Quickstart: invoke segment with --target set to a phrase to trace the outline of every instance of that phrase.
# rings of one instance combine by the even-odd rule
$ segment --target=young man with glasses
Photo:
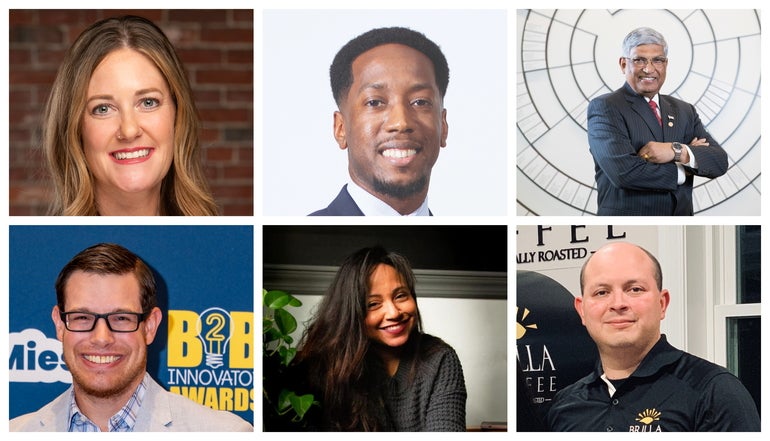
[[[214,410],[196,403],[182,396],[165,391],[146,371],[148,345],[152,343],[161,324],[162,312],[157,306],[155,280],[151,271],[141,259],[129,250],[115,244],[98,244],[83,250],[62,269],[56,281],[57,305],[53,307],[52,316],[58,338],[62,343],[63,357],[72,376],[72,387],[38,411],[10,420],[10,431],[64,431],[77,432],[100,431],[252,431],[253,427],[235,414]]]
[[[693,215],[692,191],[694,175],[713,178],[723,175],[727,170],[727,154],[706,130],[693,106],[681,100],[659,93],[666,78],[666,70],[669,62],[667,42],[660,33],[650,28],[639,28],[630,32],[624,40],[619,65],[626,79],[624,86],[614,92],[597,97],[589,103],[587,117],[589,145],[595,164],[595,175],[598,191],[598,215],[660,215]]]

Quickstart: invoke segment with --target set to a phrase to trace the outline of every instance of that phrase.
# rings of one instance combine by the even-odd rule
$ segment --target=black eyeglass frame
[[[144,312],[140,313],[132,312],[115,312],[103,314],[99,314],[90,312],[76,311],[67,311],[69,312],[60,311],[60,317],[64,324],[66,329],[71,332],[90,332],[94,330],[99,319],[104,318],[108,328],[111,332],[122,333],[127,333],[136,332],[139,328],[140,324],[147,318],[148,313]],[[136,328],[132,330],[117,330],[113,328],[108,317],[115,315],[129,315],[136,316],[138,319],[136,323]],[[89,315],[94,317],[94,320],[90,329],[71,329],[67,317],[67,316],[71,314]]]

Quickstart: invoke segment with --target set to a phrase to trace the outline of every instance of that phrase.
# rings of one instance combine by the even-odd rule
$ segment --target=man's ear
[[[334,136],[338,144],[340,149],[347,149],[346,131],[344,119],[343,114],[339,111],[334,111]]]
[[[660,319],[662,320],[665,318],[665,314],[668,306],[670,302],[670,294],[668,290],[664,288],[661,292],[660,298],[659,300],[661,308],[661,315]]]
[[[143,323],[144,323],[145,336],[146,345],[150,345],[154,340],[156,334],[162,320],[162,312],[158,307],[154,307],[145,319]]]
[[[442,113],[442,121],[441,138],[440,147],[444,147],[446,146],[446,142],[448,135],[447,111],[448,110],[444,109],[443,108]]]
[[[585,321],[583,315],[582,303],[583,301],[582,296],[578,296],[580,297],[575,297],[574,302],[574,306],[581,319],[582,324],[585,326]]]
[[[63,334],[65,329],[65,325],[60,316],[60,311],[58,306],[54,306],[52,310],[51,317],[54,323],[58,340],[63,340]]]
[[[625,73],[627,65],[628,60],[624,57],[620,57],[619,60],[619,65],[621,69],[622,72]]]

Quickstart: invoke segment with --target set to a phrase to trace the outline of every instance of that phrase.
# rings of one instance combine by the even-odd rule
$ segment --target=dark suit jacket
[[[310,216],[363,216],[363,213],[351,197],[347,189],[347,184],[345,184],[337,196],[326,208],[318,210],[308,215]],[[430,216],[434,215],[429,211]]]
[[[598,215],[693,215],[692,197],[693,175],[715,178],[725,173],[728,165],[726,153],[704,128],[694,107],[688,103],[666,95],[659,95],[659,104],[663,127],[659,125],[646,100],[626,83],[622,88],[594,99],[588,104],[588,134],[590,150],[595,162],[595,177],[598,189]],[[685,168],[687,175],[685,182],[677,186],[677,172],[675,163],[656,164],[645,161],[636,154],[648,141],[689,143],[694,137],[706,138],[709,143],[708,147],[690,147],[697,161],[697,169]]]
[[[345,184],[337,196],[326,208],[313,212],[308,216],[362,216],[364,215],[352,198],[347,190],[347,184]]]

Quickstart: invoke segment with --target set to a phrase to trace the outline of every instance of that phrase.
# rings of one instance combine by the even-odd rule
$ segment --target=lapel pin
[[[673,127],[674,123],[673,125],[673,122],[669,122],[668,125],[669,127]]]
[[[671,115],[667,115],[667,116],[669,120],[668,125],[669,127],[673,127],[674,124],[673,121],[675,118]]]

